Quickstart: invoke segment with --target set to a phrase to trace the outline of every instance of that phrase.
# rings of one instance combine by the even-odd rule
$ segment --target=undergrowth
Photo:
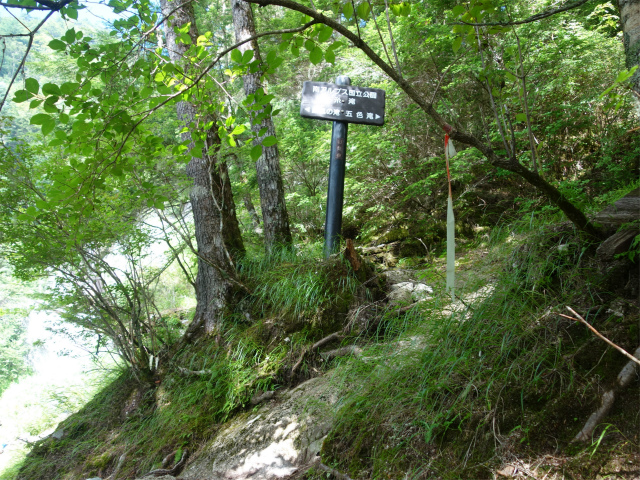
[[[595,320],[613,339],[631,351],[639,340],[628,334],[637,319],[637,310],[622,323],[605,308],[616,297],[607,292],[607,279],[600,275],[593,260],[593,249],[568,227],[536,227],[532,222],[494,232],[493,251],[484,263],[502,259],[492,278],[483,275],[480,284],[490,283],[490,294],[482,301],[458,303],[456,308],[443,311],[442,300],[434,300],[411,312],[399,325],[407,328],[398,341],[369,350],[364,361],[353,361],[338,371],[359,387],[351,392],[339,413],[339,423],[325,443],[322,456],[353,478],[491,478],[491,468],[517,450],[522,454],[533,449],[553,451],[566,446],[597,405],[601,384],[612,381],[626,361],[621,355],[591,341],[591,334],[582,326],[557,315],[569,305],[584,312],[590,322]],[[473,286],[474,280],[467,278],[465,284]],[[463,275],[474,276],[473,268]]]
[[[228,321],[220,339],[202,338],[161,359],[160,368],[151,384],[140,385],[126,372],[82,410],[61,424],[66,434],[59,441],[50,438],[36,444],[18,478],[72,479],[82,476],[107,476],[124,452],[128,456],[120,475],[133,478],[158,467],[167,454],[204,445],[230,417],[247,413],[252,395],[293,385],[311,376],[310,367],[293,377],[291,368],[312,343],[359,321],[359,310],[366,310],[365,320],[344,342],[358,342],[364,349],[360,357],[329,364],[313,364],[313,356],[307,360],[317,375],[335,366],[333,380],[349,387],[340,401],[336,424],[323,444],[322,461],[355,478],[489,478],[504,459],[542,451],[572,450],[568,443],[597,405],[599,394],[616,376],[626,359],[594,339],[584,327],[557,315],[570,304],[612,340],[630,350],[638,344],[637,307],[628,304],[629,314],[620,317],[617,312],[624,299],[614,291],[615,279],[598,271],[593,248],[566,225],[546,226],[532,216],[520,224],[495,228],[490,238],[480,239],[466,255],[477,255],[470,263],[460,258],[458,300],[452,305],[443,288],[440,259],[424,267],[421,275],[435,290],[433,298],[407,309],[393,308],[369,296],[339,257],[320,261],[317,250],[279,252],[276,256],[243,261],[238,270],[252,293],[239,301],[238,309]],[[588,472],[575,478],[590,478],[590,466],[623,444],[637,447],[637,418],[625,425],[612,416],[613,428],[599,430],[594,448],[574,452],[580,460],[572,469]]]
[[[360,286],[340,258],[319,261],[316,245],[302,251],[282,250],[271,256],[244,261],[238,268],[253,292],[240,301],[237,310],[225,324],[221,345],[207,337],[184,346],[169,357],[161,357],[159,369],[151,384],[138,384],[128,371],[93,399],[87,406],[61,424],[66,434],[59,441],[49,438],[37,443],[20,473],[19,478],[71,479],[80,476],[104,476],[115,467],[120,455],[127,453],[127,459],[121,471],[123,477],[143,474],[159,466],[164,456],[178,449],[194,448],[215,433],[226,420],[250,406],[251,395],[290,384],[288,373],[303,348],[342,326],[349,306]]]

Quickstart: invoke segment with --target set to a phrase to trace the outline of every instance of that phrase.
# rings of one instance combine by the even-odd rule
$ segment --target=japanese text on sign
[[[302,117],[374,125],[384,125],[385,90],[350,86],[345,87],[329,83],[319,82],[304,82],[300,112]]]

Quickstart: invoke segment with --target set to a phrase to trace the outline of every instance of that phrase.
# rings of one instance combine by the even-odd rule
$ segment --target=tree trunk
[[[640,0],[618,0],[620,12],[620,20],[623,32],[624,44],[626,59],[626,67],[629,69],[640,64]],[[640,68],[638,68],[631,80],[631,85],[633,90],[636,94],[636,100],[640,102]]]
[[[196,241],[198,250],[198,271],[196,279],[196,295],[197,303],[195,315],[185,335],[188,338],[198,333],[202,327],[207,334],[217,331],[222,321],[222,317],[233,295],[235,270],[232,257],[244,253],[244,248],[236,216],[229,177],[225,163],[215,158],[221,141],[215,129],[207,133],[207,150],[192,158],[186,169],[187,175],[192,178],[194,183],[190,193],[190,201],[194,220]],[[191,22],[189,34],[194,45],[198,36],[192,3],[185,3],[171,14],[170,18],[165,21],[165,32],[167,48],[172,61],[184,65],[184,54],[190,46],[176,42],[177,36],[173,29]],[[193,104],[182,101],[177,104],[178,117],[183,125],[198,123],[197,110]],[[168,15],[177,5],[166,0],[161,0],[161,7],[164,15]],[[191,138],[189,133],[183,133],[183,139]]]
[[[270,252],[275,245],[290,246],[292,241],[284,195],[284,191],[277,146],[263,147],[263,153],[256,164],[266,248]],[[237,41],[242,41],[256,34],[255,24],[250,4],[242,0],[231,0],[231,4],[234,27]],[[252,122],[252,131],[257,132],[266,127],[266,133],[254,141],[254,145],[259,145],[266,136],[275,136],[275,129],[270,114],[261,122]],[[260,82],[261,72],[247,73],[243,78],[245,95],[255,94],[262,86]],[[257,41],[253,40],[242,45],[239,49],[243,53],[247,50],[254,50],[254,59],[261,60]],[[252,116],[258,115],[262,111],[253,111]]]

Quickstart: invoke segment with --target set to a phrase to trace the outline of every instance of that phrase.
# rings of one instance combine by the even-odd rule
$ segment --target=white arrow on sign
[[[375,117],[375,119],[377,119],[381,118],[380,115],[376,114]]]

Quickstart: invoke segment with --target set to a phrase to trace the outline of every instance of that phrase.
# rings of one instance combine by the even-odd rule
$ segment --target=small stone
[[[517,468],[511,465],[507,465],[502,469],[497,471],[496,473],[501,476],[509,478],[513,477],[516,472]]]

